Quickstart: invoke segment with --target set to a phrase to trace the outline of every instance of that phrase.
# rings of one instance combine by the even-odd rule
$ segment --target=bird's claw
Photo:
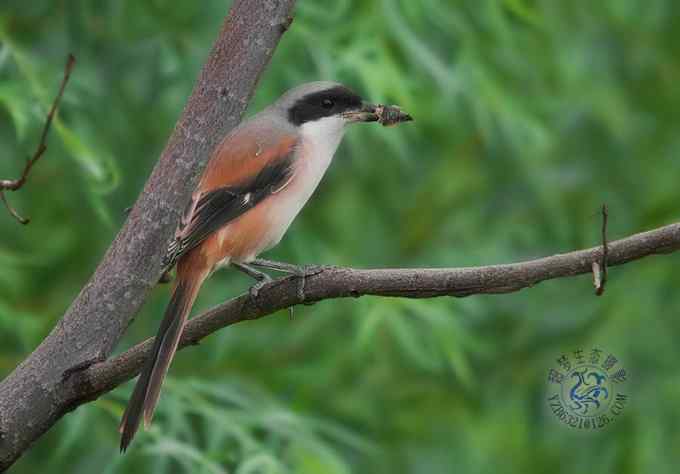
[[[291,274],[300,280],[299,281],[297,292],[297,296],[301,303],[305,304],[306,297],[305,292],[306,278],[322,273],[326,268],[325,266],[312,264],[308,265],[298,266]]]
[[[259,295],[259,291],[266,285],[272,281],[273,281],[271,277],[266,277],[258,281],[249,288],[249,294],[251,298],[255,299]]]
[[[316,265],[294,265],[282,262],[271,261],[263,259],[256,259],[250,264],[260,267],[280,272],[288,273],[299,280],[296,297],[301,304],[307,304],[305,292],[306,278],[316,275],[329,268],[328,266]]]

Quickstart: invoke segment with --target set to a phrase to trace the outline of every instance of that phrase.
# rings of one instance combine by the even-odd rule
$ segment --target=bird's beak
[[[363,102],[361,107],[357,110],[345,112],[344,117],[350,122],[374,122],[379,120],[379,117],[377,113],[377,106],[374,104],[366,102]]]
[[[402,111],[398,107],[394,106],[377,105],[372,103],[364,102],[358,110],[345,112],[342,116],[350,122],[379,122],[384,125],[393,125],[401,122],[412,121],[413,119],[410,115]]]

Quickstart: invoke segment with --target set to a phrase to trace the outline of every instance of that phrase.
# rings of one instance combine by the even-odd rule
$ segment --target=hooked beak
[[[413,119],[410,115],[404,112],[396,106],[388,106],[380,104],[375,104],[364,102],[359,110],[344,112],[343,117],[350,122],[380,122],[383,126],[394,125],[403,122],[412,121]]]

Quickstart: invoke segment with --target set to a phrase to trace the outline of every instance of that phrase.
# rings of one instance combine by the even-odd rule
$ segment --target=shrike
[[[240,125],[227,135],[215,149],[202,177],[180,221],[175,237],[168,247],[164,263],[168,269],[176,264],[176,277],[172,294],[149,357],[140,375],[120,424],[121,452],[127,448],[138,428],[143,414],[145,427],[150,424],[159,396],[162,383],[177,347],[189,313],[202,284],[218,267],[232,265],[258,280],[251,290],[254,295],[271,278],[254,267],[299,273],[299,269],[293,265],[259,259],[258,255],[276,245],[316,188],[328,167],[349,123],[378,121],[385,125],[411,120],[410,116],[393,107],[368,104],[344,85],[331,82],[314,82],[299,86],[287,92],[273,104]]]

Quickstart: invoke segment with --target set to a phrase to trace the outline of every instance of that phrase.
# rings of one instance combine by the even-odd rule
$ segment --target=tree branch
[[[191,96],[161,157],[125,224],[107,252],[95,273],[54,329],[35,351],[0,384],[0,470],[6,470],[39,437],[68,411],[110,390],[137,373],[150,347],[150,339],[109,361],[94,363],[107,358],[158,279],[161,270],[159,248],[164,248],[176,226],[180,214],[211,151],[226,132],[238,123],[262,71],[268,62],[281,35],[290,24],[294,0],[235,0],[229,15],[195,86]],[[365,270],[330,267],[306,278],[305,293],[307,302],[344,297],[370,295],[422,298],[517,291],[545,280],[591,272],[591,262],[601,257],[602,246],[590,249],[516,264],[454,269],[391,269]],[[222,327],[244,320],[256,319],[301,302],[296,278],[287,277],[273,282],[262,289],[255,300],[243,294],[190,321],[182,340],[182,346],[194,343]],[[618,265],[650,255],[675,251],[680,248],[680,224],[674,224],[608,244],[608,266]]]
[[[463,297],[478,294],[496,294],[514,292],[548,280],[590,273],[592,263],[602,259],[603,246],[518,263],[465,268],[395,269],[358,269],[334,267],[323,267],[319,272],[305,278],[304,302],[298,294],[299,281],[294,277],[287,277],[276,280],[262,288],[255,300],[245,293],[189,320],[180,343],[181,348],[195,344],[219,329],[243,321],[257,319],[297,304],[328,299],[368,295],[415,298],[427,298],[443,296]],[[64,384],[73,408],[97,397],[135,376],[141,368],[154,342],[152,337],[114,358],[97,364],[64,380]],[[620,265],[652,255],[669,253],[680,250],[680,222],[607,243],[608,266]]]
[[[228,131],[237,124],[248,103],[260,75],[269,61],[280,38],[290,24],[295,0],[234,0],[227,18],[168,143],[127,220],[93,275],[54,329],[28,358],[0,383],[0,471],[8,468],[33,442],[53,425],[72,406],[61,375],[108,357],[159,278],[161,253],[157,250],[165,247],[176,227],[179,217],[212,150]]]
[[[47,149],[46,140],[55,114],[61,100],[75,63],[75,57],[69,53],[66,63],[63,76],[59,90],[50,108],[45,121],[38,146],[32,157],[28,158],[21,175],[18,179],[11,180],[5,179],[0,180],[0,198],[6,207],[9,213],[19,222],[24,225],[29,223],[30,219],[21,216],[10,206],[3,191],[15,191],[20,189],[25,183],[32,168],[35,164],[43,155]]]

